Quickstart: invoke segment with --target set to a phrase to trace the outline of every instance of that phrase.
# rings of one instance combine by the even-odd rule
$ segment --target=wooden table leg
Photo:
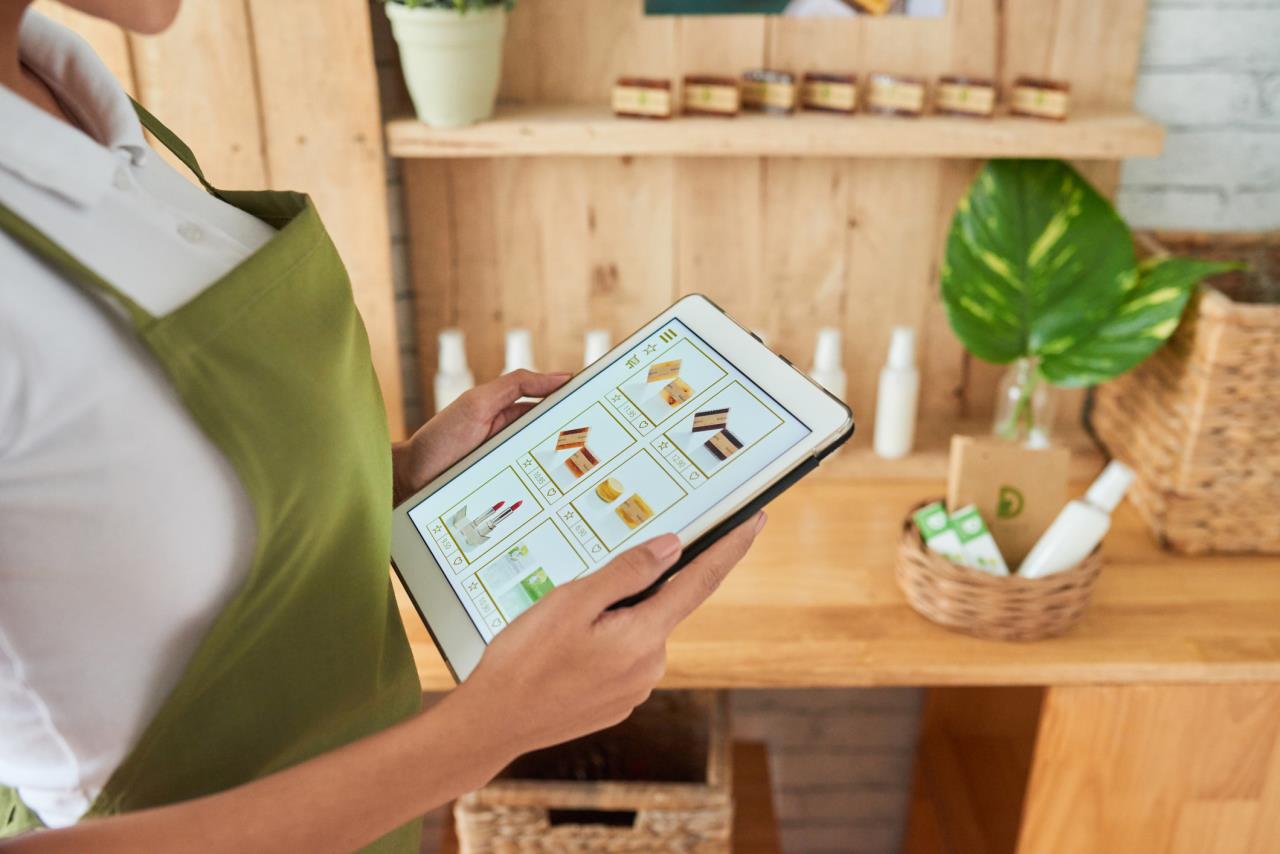
[[[1048,688],[1026,797],[1018,851],[1022,854],[1259,854],[1280,851],[1280,685],[1182,685],[1176,686],[1085,686]]]
[[[1043,694],[1039,687],[935,687],[928,690],[920,725],[909,819],[902,851],[906,854],[1012,854],[1017,842],[1022,803],[1031,766]]]

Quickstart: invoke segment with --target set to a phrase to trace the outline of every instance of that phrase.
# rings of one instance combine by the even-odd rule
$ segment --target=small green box
[[[520,584],[532,601],[536,602],[554,588],[554,584],[540,566],[532,573],[521,580]]]

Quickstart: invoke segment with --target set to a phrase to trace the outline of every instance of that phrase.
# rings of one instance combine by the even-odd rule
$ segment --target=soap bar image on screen
[[[650,383],[654,382],[667,381],[675,379],[679,376],[679,372],[683,361],[679,359],[664,362],[654,363],[649,369],[646,381]]]
[[[693,393],[692,388],[683,380],[677,377],[661,389],[661,397],[669,406],[674,407],[678,406],[689,400]]]
[[[595,490],[598,497],[606,503],[611,503],[619,497],[624,487],[622,483],[616,478],[610,477],[599,483]]]
[[[616,508],[616,513],[630,529],[634,529],[653,516],[653,511],[641,496],[637,493],[632,495]]]
[[[708,449],[718,460],[723,461],[736,452],[742,447],[742,442],[725,428],[708,439],[705,445]]]
[[[578,478],[585,474],[597,465],[599,461],[595,455],[584,445],[578,452],[574,454],[565,461],[565,465],[575,478]]]
[[[719,430],[727,426],[729,411],[728,407],[723,409],[705,410],[695,413],[691,430],[695,432]]]
[[[555,449],[557,451],[585,447],[590,429],[589,427],[564,429],[559,433]]]

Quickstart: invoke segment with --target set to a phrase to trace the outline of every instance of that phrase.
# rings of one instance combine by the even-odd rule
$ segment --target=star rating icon
[[[644,354],[649,355],[655,353],[657,349],[657,345],[653,343],[650,343],[643,348]]]

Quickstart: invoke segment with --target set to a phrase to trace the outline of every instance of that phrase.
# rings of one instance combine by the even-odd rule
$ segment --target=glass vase
[[[1040,448],[1049,446],[1055,420],[1057,398],[1054,389],[1040,374],[1035,358],[1024,357],[1012,362],[999,383],[995,405],[993,431],[996,436],[1021,443],[1032,448]]]

